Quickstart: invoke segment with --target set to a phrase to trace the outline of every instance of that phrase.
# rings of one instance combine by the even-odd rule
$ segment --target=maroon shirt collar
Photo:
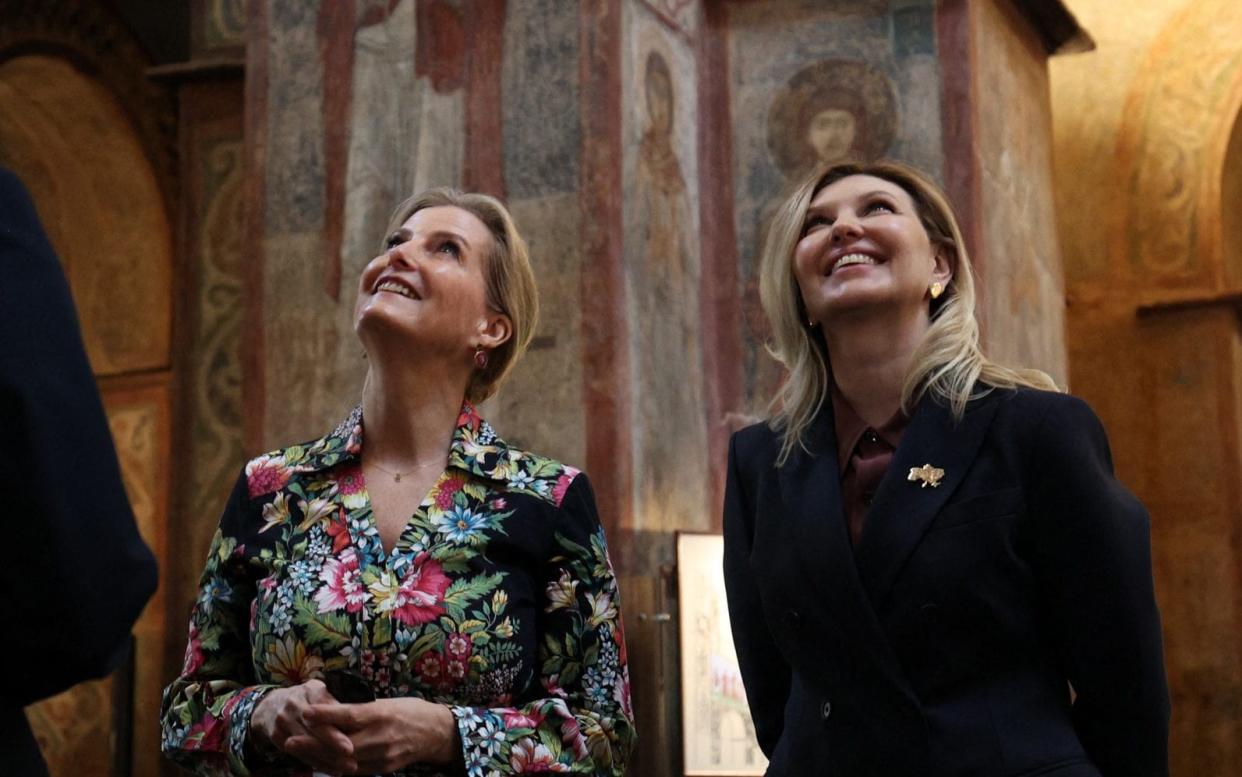
[[[835,434],[836,434],[839,472],[844,472],[856,447],[861,439],[871,428],[862,420],[842,394],[834,383],[831,387],[831,398],[833,406]],[[898,446],[910,419],[901,408],[884,424],[874,431],[878,437],[894,449]]]

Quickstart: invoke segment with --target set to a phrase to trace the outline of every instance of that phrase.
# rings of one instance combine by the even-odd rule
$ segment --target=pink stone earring
[[[486,368],[488,361],[488,352],[477,346],[474,355],[474,362],[477,368],[481,370]]]

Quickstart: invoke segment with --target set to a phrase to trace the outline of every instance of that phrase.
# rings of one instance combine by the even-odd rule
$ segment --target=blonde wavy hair
[[[475,371],[466,391],[466,398],[473,402],[481,402],[494,394],[528,346],[537,326],[539,309],[536,283],[527,247],[506,207],[498,199],[485,194],[463,192],[448,188],[433,188],[410,197],[397,206],[389,220],[385,237],[400,228],[414,213],[427,208],[445,206],[456,207],[475,216],[486,226],[492,237],[492,248],[485,261],[486,298],[490,308],[509,317],[512,327],[511,338],[490,351],[486,367]],[[387,250],[382,241],[380,251]]]
[[[943,402],[960,421],[969,400],[997,388],[1031,387],[1058,391],[1052,379],[1043,371],[1008,367],[991,362],[980,350],[974,274],[960,229],[946,197],[928,177],[911,167],[891,160],[865,164],[849,162],[820,166],[797,185],[781,205],[770,226],[760,265],[760,297],[774,337],[766,349],[789,373],[769,405],[769,426],[783,435],[778,464],[782,466],[796,446],[808,450],[804,435],[828,397],[830,385],[830,360],[823,334],[810,325],[793,269],[794,250],[803,235],[806,212],[815,195],[829,184],[853,175],[868,175],[888,181],[904,189],[911,196],[932,245],[946,252],[955,272],[942,297],[930,303],[931,326],[914,354],[902,387],[901,408],[908,413],[926,393]]]

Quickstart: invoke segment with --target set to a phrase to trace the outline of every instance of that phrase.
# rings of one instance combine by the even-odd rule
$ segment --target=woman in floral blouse
[[[395,212],[385,249],[361,274],[354,325],[370,361],[360,406],[333,432],[316,441],[260,456],[247,464],[228,501],[205,568],[191,620],[184,669],[163,695],[163,752],[201,773],[354,774],[395,773],[493,775],[544,771],[621,776],[634,739],[624,641],[615,581],[587,477],[570,466],[506,445],[472,405],[490,396],[526,346],[534,330],[538,300],[526,249],[503,205],[488,196],[433,190],[404,202]],[[343,671],[377,701],[338,702],[321,680]]]

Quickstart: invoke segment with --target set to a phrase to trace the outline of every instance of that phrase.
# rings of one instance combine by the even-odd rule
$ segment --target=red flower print
[[[353,548],[347,548],[336,558],[327,558],[320,572],[320,579],[324,584],[315,595],[319,613],[328,612],[342,608],[351,613],[359,612],[371,596],[362,582],[357,556]]]
[[[441,655],[433,650],[423,655],[416,663],[416,673],[425,681],[432,684],[439,684],[441,678],[443,666]]]
[[[193,750],[200,750],[211,752],[220,750],[228,727],[224,720],[214,716],[208,715],[192,726],[186,733],[185,748]]]
[[[470,402],[464,402],[458,417],[457,422],[457,427],[466,427],[472,431],[476,431],[482,422],[482,418],[475,407]]]
[[[326,531],[327,535],[333,539],[333,543],[332,554],[339,554],[349,545],[350,539],[346,517],[344,509],[340,509],[327,525]]]
[[[471,638],[467,635],[459,633],[453,633],[447,639],[445,645],[445,653],[452,658],[462,660],[466,660],[471,656],[473,645]]]
[[[290,479],[291,471],[285,464],[283,456],[275,456],[263,455],[249,462],[245,467],[249,496],[252,498],[276,492],[285,486]]]
[[[446,663],[445,669],[446,671],[446,680],[450,679],[459,682],[465,678],[467,673],[467,667],[465,662],[457,659],[449,659]]]
[[[433,621],[446,610],[437,604],[441,600],[450,583],[449,579],[438,562],[431,560],[418,561],[427,557],[425,553],[410,566],[400,585],[392,609],[392,617],[405,625],[417,625]]]
[[[437,490],[435,498],[436,505],[442,510],[449,510],[453,505],[453,498],[455,494],[461,490],[464,485],[464,478],[454,476],[448,478],[441,482]]]
[[[365,486],[364,480],[360,466],[354,465],[341,468],[336,477],[337,487],[341,495],[351,495],[359,493],[364,490]]]

